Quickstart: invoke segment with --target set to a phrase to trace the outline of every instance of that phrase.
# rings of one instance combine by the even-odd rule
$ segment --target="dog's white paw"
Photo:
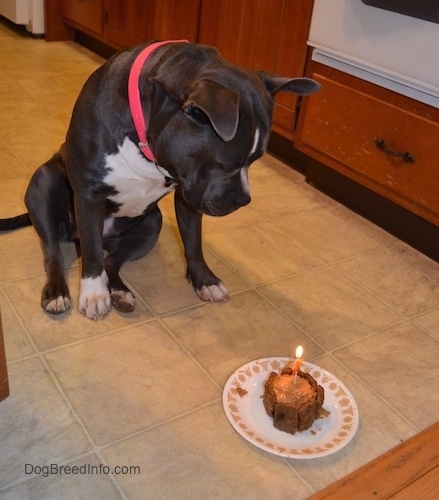
[[[92,320],[102,319],[111,309],[111,300],[108,285],[108,278],[106,272],[104,271],[98,278],[85,278],[81,279],[80,293],[79,295],[78,308],[81,314]]]
[[[196,291],[199,297],[204,301],[222,301],[228,299],[229,295],[228,291],[224,285],[220,282],[216,285],[210,285],[208,286],[204,285],[201,289],[197,289]]]
[[[118,290],[111,290],[111,300],[112,304],[118,311],[126,313],[132,312],[135,308],[136,303],[136,299],[132,293],[128,291]]]
[[[60,314],[66,312],[71,307],[70,298],[66,297],[60,295],[54,299],[48,301],[43,304],[44,309],[51,314]]]

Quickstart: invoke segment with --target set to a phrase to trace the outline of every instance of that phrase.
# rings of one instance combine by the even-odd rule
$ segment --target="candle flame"
[[[300,345],[299,345],[296,350],[296,358],[302,358],[303,352],[303,347]]]

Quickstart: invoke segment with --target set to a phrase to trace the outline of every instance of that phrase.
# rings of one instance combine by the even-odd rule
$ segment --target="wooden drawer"
[[[322,83],[323,89],[308,101],[301,128],[301,142],[300,149],[325,164],[439,226],[439,126],[434,113],[419,113],[419,105],[410,106],[411,100],[400,96],[399,106],[394,100],[385,100],[386,96],[394,93],[380,89],[372,95],[364,91],[374,91],[374,86],[368,83],[353,87],[353,77],[334,79],[327,75],[314,72],[312,77]],[[405,156],[394,156],[400,153]]]
[[[85,28],[99,35],[103,35],[104,7],[103,0],[62,0],[62,14],[66,21],[72,21],[74,26],[77,25]]]

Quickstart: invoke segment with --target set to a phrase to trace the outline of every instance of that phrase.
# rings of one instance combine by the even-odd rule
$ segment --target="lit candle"
[[[302,346],[299,345],[296,350],[296,359],[292,367],[292,370],[294,374],[294,384],[296,384],[297,373],[300,369],[303,363],[303,357],[302,359],[303,354],[303,350]]]

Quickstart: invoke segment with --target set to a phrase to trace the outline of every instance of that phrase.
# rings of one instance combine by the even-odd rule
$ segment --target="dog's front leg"
[[[187,276],[200,298],[205,301],[221,301],[228,298],[228,292],[218,277],[214,275],[205,262],[202,250],[202,214],[191,208],[183,198],[181,192],[177,189],[175,193],[175,209],[179,230],[182,237],[187,265]]]
[[[79,311],[85,316],[90,319],[96,320],[105,316],[111,310],[111,301],[108,283],[108,277],[104,267],[103,240],[103,228],[105,205],[105,200],[99,200],[87,201],[83,199],[75,199],[75,205],[76,219],[80,242],[82,262],[82,276],[81,280],[78,307]]]

